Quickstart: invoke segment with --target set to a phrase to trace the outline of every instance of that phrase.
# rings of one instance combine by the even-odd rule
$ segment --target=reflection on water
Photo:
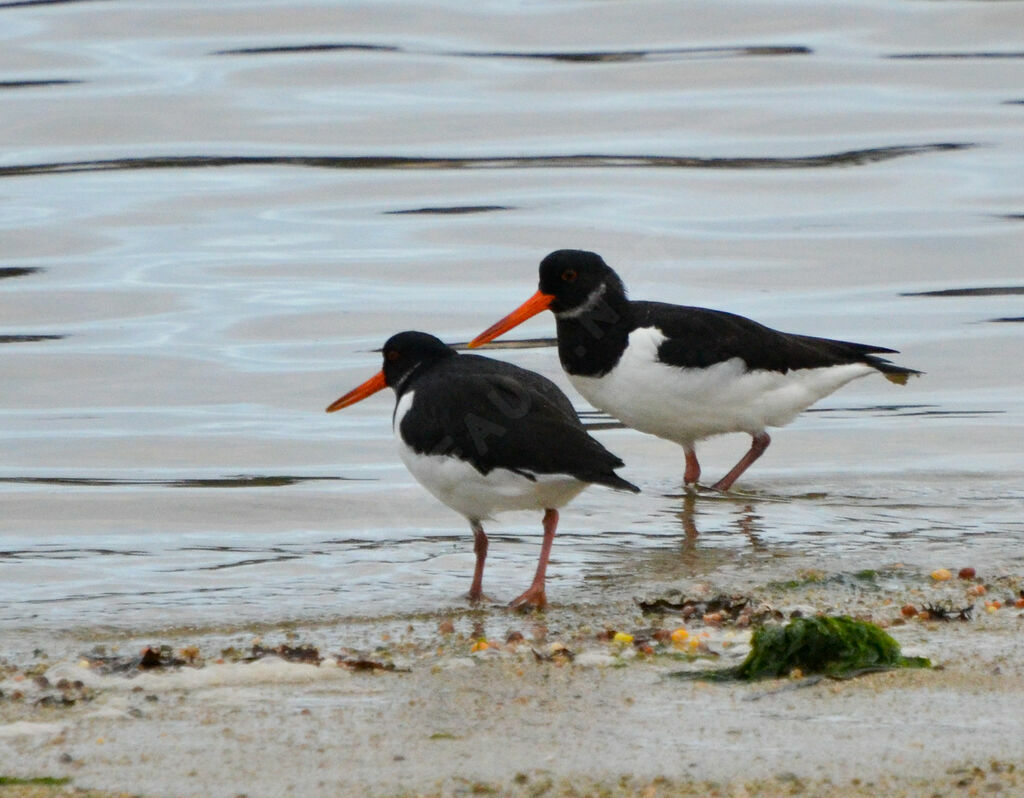
[[[773,552],[773,547],[765,544],[761,537],[763,517],[756,512],[756,503],[742,502],[737,504],[721,533],[734,538],[734,545],[744,546],[743,559],[758,559]],[[699,574],[702,560],[707,557],[699,529],[701,515],[695,496],[691,494],[684,498],[682,507],[676,515],[679,520],[683,536],[680,543],[680,563],[674,570],[678,573],[686,573],[688,568]]]
[[[640,497],[589,489],[564,511],[548,575],[554,604],[626,600],[665,584],[751,585],[808,565],[827,571],[901,562],[926,572],[955,558],[1004,572],[1024,568],[1020,442],[1024,429],[1020,336],[1019,320],[1021,235],[1019,169],[1024,150],[1016,98],[1020,52],[1005,48],[1005,31],[1020,29],[1019,4],[986,3],[986,13],[950,26],[948,3],[843,10],[773,2],[707,10],[697,26],[672,3],[630,4],[486,4],[467,12],[459,4],[235,3],[108,3],[0,0],[0,186],[0,425],[0,628],[48,632],[106,625],[133,628],[331,618],[462,607],[474,556],[466,523],[423,491],[401,466],[390,432],[391,397],[370,400],[342,419],[324,415],[323,404],[380,362],[373,350],[398,329],[427,329],[459,347],[536,287],[536,263],[553,248],[594,248],[623,269],[641,297],[734,310],[775,327],[896,348],[928,374],[895,396],[883,380],[860,380],[793,422],[733,495],[678,495],[682,466],[679,447],[635,432],[582,404],[560,372],[549,317],[488,353],[549,375],[573,395],[588,428],[622,458]],[[492,522],[487,588],[499,597],[518,594],[535,565],[541,538],[536,514],[512,514]],[[729,435],[701,449],[709,470],[730,465],[746,442]]]
[[[372,599],[373,612],[413,611],[462,606],[472,561],[472,540],[460,518],[442,511],[414,486],[401,490],[398,511],[385,527],[369,515],[357,535],[327,536],[316,530],[276,533],[178,532],[158,524],[144,535],[103,534],[104,546],[67,545],[76,538],[3,547],[0,566],[18,577],[24,593],[0,613],[2,622],[48,624],[88,618],[98,605],[111,614],[105,623],[141,625],[208,618],[228,607],[238,622],[265,620],[268,612],[280,618],[362,613]],[[938,484],[923,497],[906,481],[886,496],[842,495],[842,485],[803,495],[656,495],[651,490],[626,507],[594,490],[565,510],[549,573],[549,594],[561,604],[597,600],[594,584],[609,601],[696,579],[737,587],[785,578],[797,567],[825,567],[840,554],[847,569],[897,562],[926,573],[930,563],[965,557],[965,545],[971,545],[971,562],[992,569],[1006,568],[1024,526],[1019,519],[1020,485],[994,484],[982,514],[965,520],[961,502],[971,500]],[[532,514],[517,514],[490,525],[489,592],[511,596],[534,565],[541,538]],[[253,500],[266,505],[270,497],[265,488],[252,488]],[[345,507],[340,496],[323,506]],[[43,578],[60,566],[61,578]],[[34,608],[48,606],[45,618]],[[186,487],[182,501],[193,502]]]
[[[753,551],[762,552],[769,550],[761,538],[763,517],[756,510],[756,500],[741,500],[737,504],[736,510],[730,523],[736,534],[742,535]],[[681,544],[684,560],[693,558],[701,538],[698,526],[700,513],[697,494],[691,491],[683,496],[681,509],[675,514],[679,521],[682,534]],[[670,494],[667,498],[673,498]]]

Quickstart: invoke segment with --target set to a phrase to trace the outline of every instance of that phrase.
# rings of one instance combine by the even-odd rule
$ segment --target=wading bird
[[[685,450],[684,484],[695,485],[701,476],[695,442],[722,433],[745,432],[753,436],[750,450],[712,487],[726,492],[771,443],[766,428],[787,425],[798,413],[852,380],[877,372],[899,385],[920,372],[895,365],[877,354],[895,354],[894,349],[780,332],[741,316],[717,310],[628,299],[622,279],[594,252],[561,249],[546,256],[540,264],[539,291],[522,306],[469,342],[471,347],[484,344],[546,309],[555,315],[560,362],[574,387],[595,407],[613,415],[630,427],[679,443]]]
[[[474,536],[476,564],[469,597],[473,602],[483,598],[482,577],[489,543],[481,522],[502,511],[543,509],[543,543],[534,579],[528,589],[510,603],[515,607],[542,609],[546,604],[545,573],[559,517],[558,510],[592,483],[637,493],[639,489],[613,472],[624,463],[586,432],[566,395],[547,378],[511,364],[475,355],[460,355],[437,338],[424,332],[409,331],[396,334],[383,345],[383,371],[329,405],[327,413],[346,407],[390,386],[397,397],[392,423],[406,468],[430,493],[468,520]]]

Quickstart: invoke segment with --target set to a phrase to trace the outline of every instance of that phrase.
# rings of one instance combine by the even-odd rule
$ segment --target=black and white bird
[[[467,518],[473,531],[476,563],[469,599],[483,599],[482,578],[489,543],[481,523],[501,511],[543,509],[543,542],[535,575],[530,587],[510,604],[516,607],[541,609],[546,605],[545,573],[558,520],[558,510],[592,483],[637,493],[640,489],[614,473],[624,463],[586,432],[567,396],[547,378],[517,366],[477,355],[461,355],[434,336],[412,330],[394,335],[383,346],[383,371],[328,406],[327,413],[346,407],[390,386],[397,397],[392,421],[403,461],[416,480],[442,502]]]
[[[741,316],[717,310],[628,299],[622,279],[594,252],[561,249],[546,256],[540,264],[539,291],[523,305],[470,342],[471,348],[486,343],[547,308],[556,318],[559,359],[572,384],[589,402],[631,427],[681,444],[687,457],[683,483],[696,485],[701,473],[695,450],[696,441],[724,433],[745,432],[752,436],[752,447],[713,488],[727,492],[742,473],[763,454],[771,440],[765,428],[784,426],[806,408],[854,379],[878,372],[899,385],[920,372],[895,365],[878,354],[895,354],[894,349],[780,332]]]

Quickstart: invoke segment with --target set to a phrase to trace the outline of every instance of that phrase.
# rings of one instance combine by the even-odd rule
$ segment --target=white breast
[[[729,432],[757,433],[770,426],[783,426],[810,405],[854,379],[870,374],[874,369],[866,364],[851,364],[819,368],[794,370],[784,373],[762,370],[747,372],[742,361],[736,358],[705,368],[678,368],[657,361],[657,348],[667,338],[655,328],[639,328],[629,335],[629,344],[615,368],[603,377],[596,378],[568,375],[572,384],[594,406],[615,416],[630,427],[684,444],[691,444],[700,439]]]

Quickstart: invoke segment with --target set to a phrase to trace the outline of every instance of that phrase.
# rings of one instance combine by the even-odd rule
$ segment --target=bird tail
[[[629,491],[635,493],[641,492],[639,487],[617,475],[613,471],[606,474],[602,474],[600,479],[596,482],[615,489]]]
[[[868,355],[865,359],[867,363],[883,374],[886,379],[896,384],[903,385],[907,384],[909,377],[922,375],[924,372],[903,367],[894,364],[883,358]]]

